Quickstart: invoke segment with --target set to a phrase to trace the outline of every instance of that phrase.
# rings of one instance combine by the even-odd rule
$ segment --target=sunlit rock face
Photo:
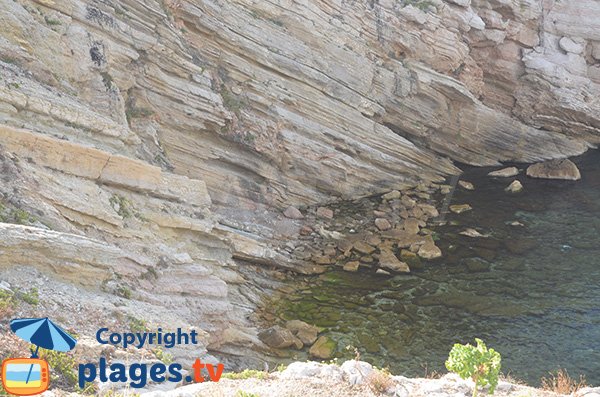
[[[459,172],[452,160],[486,166],[509,160],[531,162],[579,154],[600,141],[600,6],[597,1],[437,1],[285,1],[280,3],[247,1],[123,0],[15,0],[0,3],[0,159],[3,167],[2,202],[7,208],[20,208],[36,214],[27,225],[41,230],[8,229],[0,237],[13,247],[0,265],[15,286],[24,281],[8,271],[18,264],[87,290],[109,295],[133,287],[128,299],[150,305],[141,313],[158,322],[164,316],[166,301],[181,308],[170,314],[179,321],[201,325],[209,334],[205,342],[213,349],[235,354],[261,344],[245,318],[259,297],[252,284],[266,274],[247,270],[250,262],[310,273],[313,265],[289,258],[278,245],[299,230],[298,222],[280,217],[285,208],[385,192]],[[74,244],[89,246],[92,253],[109,253],[126,264],[121,267],[83,254],[71,265],[54,266],[53,262],[64,261]],[[92,277],[105,276],[97,282],[78,280],[73,271]],[[28,257],[22,247],[31,245],[36,253]]]

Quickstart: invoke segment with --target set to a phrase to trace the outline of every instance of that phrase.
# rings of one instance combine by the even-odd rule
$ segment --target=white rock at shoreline
[[[488,176],[493,177],[511,177],[515,176],[519,174],[519,172],[518,168],[514,167],[508,167],[506,168],[505,168],[488,173]]]
[[[512,193],[517,193],[522,191],[523,190],[523,186],[519,180],[514,180],[510,185],[505,188],[505,191]]]

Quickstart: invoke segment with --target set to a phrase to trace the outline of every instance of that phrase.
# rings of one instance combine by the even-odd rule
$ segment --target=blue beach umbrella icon
[[[69,351],[75,347],[77,340],[46,317],[47,318],[31,318],[15,319],[10,322],[10,327],[13,332],[22,339],[36,345],[35,353],[32,349],[32,358],[37,358],[40,346],[45,349],[63,352]],[[27,378],[26,383],[28,383],[33,367],[32,363]]]

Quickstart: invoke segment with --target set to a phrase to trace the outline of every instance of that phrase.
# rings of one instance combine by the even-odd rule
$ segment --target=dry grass
[[[423,378],[428,379],[438,379],[442,377],[444,375],[434,370],[430,370],[429,367],[425,364],[426,365],[422,365],[424,372]]]
[[[384,369],[382,370],[374,369],[368,376],[366,380],[368,385],[376,393],[381,394],[385,394],[394,386],[394,382],[388,370]]]
[[[575,393],[582,388],[586,386],[586,381],[584,376],[580,376],[578,380],[571,378],[566,370],[560,369],[555,374],[550,372],[549,377],[545,377],[541,379],[542,389],[548,391],[560,394],[568,394]]]
[[[526,382],[521,379],[515,378],[512,373],[508,372],[510,373],[504,374],[500,374],[499,378],[502,381],[522,386],[528,386]]]

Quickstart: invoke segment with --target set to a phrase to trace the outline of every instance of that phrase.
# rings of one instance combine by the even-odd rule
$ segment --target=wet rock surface
[[[527,176],[534,178],[567,180],[578,180],[582,178],[579,170],[575,164],[571,160],[565,159],[560,159],[558,160],[552,160],[540,163],[533,164],[528,167],[526,172]]]

